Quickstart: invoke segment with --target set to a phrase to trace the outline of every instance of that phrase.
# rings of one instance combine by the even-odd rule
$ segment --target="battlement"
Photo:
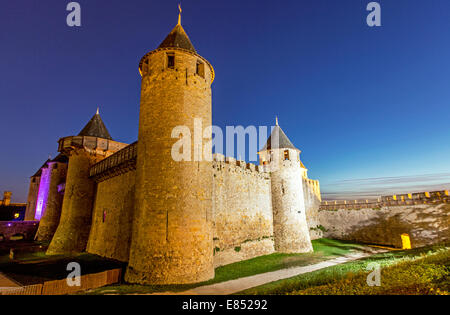
[[[307,178],[303,178],[304,182],[311,191],[315,194],[317,198],[321,201],[321,199],[320,184],[318,180],[315,180]]]
[[[137,147],[137,142],[136,142],[128,146],[115,153],[109,157],[97,163],[90,168],[90,177],[94,179],[95,181],[100,182],[127,172],[131,170],[136,169]]]
[[[226,167],[229,171],[240,172],[244,172],[258,176],[265,177],[263,178],[268,178],[268,174],[265,167],[260,165],[256,165],[252,163],[248,163],[244,161],[238,160],[232,157],[226,157],[221,154],[213,154],[213,168],[220,171]]]
[[[86,136],[71,136],[69,137],[61,138],[58,142],[59,145],[58,150],[60,152],[64,152],[72,150],[76,148],[82,148],[92,153],[106,155],[106,156],[112,152],[116,152],[129,145],[106,139],[96,137]]]
[[[320,210],[354,209],[379,208],[393,206],[400,206],[443,203],[450,203],[449,193],[448,189],[443,191],[426,192],[402,194],[389,196],[383,196],[376,199],[352,200],[344,200],[324,201],[321,203]]]

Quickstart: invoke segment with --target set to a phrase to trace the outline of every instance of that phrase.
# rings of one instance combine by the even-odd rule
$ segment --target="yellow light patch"
[[[411,245],[410,236],[407,234],[405,233],[401,235],[402,243],[402,249],[411,249]]]

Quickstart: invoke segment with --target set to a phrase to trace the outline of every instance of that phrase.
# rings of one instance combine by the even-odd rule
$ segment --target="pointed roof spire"
[[[97,109],[96,115],[99,115],[99,106]]]
[[[280,125],[278,123],[278,116],[276,116],[276,126]]]
[[[161,44],[158,48],[179,48],[187,50],[192,52],[197,53],[188,36],[185,31],[181,25],[181,11],[182,13],[181,5],[179,5],[179,12],[178,23],[175,27]]]
[[[99,108],[98,108],[96,113],[82,130],[79,134],[79,136],[88,136],[101,138],[111,140],[113,140],[108,131],[99,114]]]
[[[298,150],[292,143],[278,124],[278,118],[276,118],[276,125],[273,129],[271,134],[267,141],[267,142],[264,147],[261,151],[264,151],[274,149],[293,149]],[[274,141],[271,140],[274,139]],[[278,142],[277,140],[278,137]]]

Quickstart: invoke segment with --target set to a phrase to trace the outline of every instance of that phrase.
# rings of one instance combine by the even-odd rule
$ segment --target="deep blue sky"
[[[212,63],[216,72],[216,80],[213,85],[213,121],[215,125],[273,125],[275,115],[279,116],[280,124],[295,145],[302,150],[302,159],[308,168],[310,177],[320,179],[324,192],[357,191],[362,181],[341,182],[345,180],[381,178],[382,186],[392,182],[413,183],[420,190],[420,185],[450,183],[450,125],[450,0],[411,0],[379,1],[382,7],[382,28],[369,28],[366,23],[368,0],[258,0],[237,1],[183,0],[183,25],[198,52]],[[29,178],[49,155],[56,156],[57,141],[60,137],[77,134],[100,106],[102,117],[115,140],[131,143],[137,139],[140,85],[138,66],[140,58],[149,51],[155,49],[177,23],[177,1],[167,0],[82,0],[82,28],[69,28],[66,24],[66,5],[71,1],[57,0],[2,1],[0,8],[0,133],[2,137],[0,160],[0,191],[13,190],[13,200],[25,202]]]

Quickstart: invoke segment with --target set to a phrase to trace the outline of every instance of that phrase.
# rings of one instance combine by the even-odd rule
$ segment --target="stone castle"
[[[129,263],[124,279],[129,283],[152,284],[179,284],[200,282],[214,278],[214,267],[275,252],[290,253],[312,252],[311,239],[319,237],[316,219],[321,200],[319,182],[308,178],[307,170],[300,159],[300,151],[291,142],[277,123],[266,144],[259,153],[260,164],[255,165],[216,153],[210,161],[173,161],[171,151],[175,141],[170,132],[177,126],[186,126],[194,131],[194,118],[202,118],[203,125],[210,126],[212,122],[212,101],[211,86],[215,76],[213,66],[196,52],[180,21],[158,48],[145,55],[140,62],[139,69],[142,79],[138,141],[132,144],[116,142],[111,137],[100,116],[98,111],[78,135],[59,139],[58,157],[46,161],[36,174],[31,177],[25,220],[40,221],[36,239],[50,242],[47,255],[68,254],[86,252]],[[268,171],[269,163],[276,163],[276,169]],[[205,139],[212,138],[210,133]]]

